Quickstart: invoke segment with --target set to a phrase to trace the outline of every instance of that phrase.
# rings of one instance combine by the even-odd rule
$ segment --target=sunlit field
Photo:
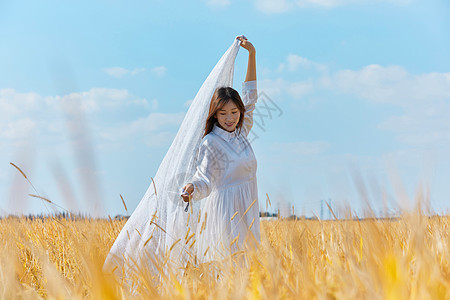
[[[0,220],[0,294],[2,299],[34,299],[41,297],[48,299],[136,299],[140,298],[203,299],[444,299],[450,299],[449,231],[450,217],[430,217],[413,214],[396,219],[379,219],[326,221],[312,220],[281,220],[261,221],[262,241],[258,251],[247,254],[246,262],[230,257],[229,263],[223,262],[216,265],[190,265],[184,270],[180,280],[169,274],[160,280],[148,273],[142,272],[126,282],[120,282],[101,271],[104,260],[115,238],[126,220],[100,220],[80,219],[74,220],[50,218],[41,219],[7,218]],[[220,276],[210,270],[214,267],[220,272]]]

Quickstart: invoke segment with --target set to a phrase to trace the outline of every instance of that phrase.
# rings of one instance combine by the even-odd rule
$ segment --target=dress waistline
[[[219,187],[212,190],[211,192],[217,191],[218,192],[222,190],[227,189],[231,187],[235,187],[241,185],[247,184],[253,182],[255,179],[256,181],[256,176],[252,176],[254,177],[249,177],[247,180],[243,181],[239,181],[235,183],[222,186]]]

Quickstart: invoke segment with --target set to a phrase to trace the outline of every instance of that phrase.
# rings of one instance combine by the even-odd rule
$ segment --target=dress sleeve
[[[243,123],[242,129],[246,137],[247,137],[253,125],[253,112],[255,108],[255,104],[257,103],[257,80],[247,81],[243,82],[242,89],[242,100],[244,104],[246,110]]]
[[[196,171],[192,178],[191,182],[194,186],[194,191],[192,194],[192,200],[197,201],[207,197],[211,192],[211,187],[219,177],[222,169],[219,164],[220,162],[217,158],[217,152],[216,148],[211,145],[210,141],[206,141],[201,144],[199,149],[197,163]]]

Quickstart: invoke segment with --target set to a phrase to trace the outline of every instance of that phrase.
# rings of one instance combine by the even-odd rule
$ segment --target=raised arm
[[[251,81],[256,80],[256,51],[254,46],[248,40],[245,36],[238,36],[237,39],[241,40],[240,46],[248,50],[249,53],[247,70],[246,77],[245,81]]]
[[[257,101],[257,95],[256,72],[256,51],[254,46],[243,36],[236,37],[241,41],[240,45],[244,48],[248,50],[249,54],[248,61],[247,72],[245,81],[242,87],[242,100],[245,106],[246,111],[244,117],[243,125],[242,128],[246,137],[250,131],[253,126],[253,112],[255,108],[255,104]]]

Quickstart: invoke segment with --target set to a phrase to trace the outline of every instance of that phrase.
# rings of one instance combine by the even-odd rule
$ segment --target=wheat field
[[[287,299],[450,299],[449,231],[450,217],[437,216],[429,217],[417,213],[405,215],[396,219],[337,220],[333,221],[281,219],[261,222],[261,244],[257,251],[248,254],[245,265],[234,264],[215,266],[221,273],[220,279],[207,270],[213,266],[192,266],[186,269],[180,281],[171,275],[159,281],[152,280],[151,274],[140,274],[140,284],[131,289],[129,283],[120,282],[101,271],[104,260],[115,238],[126,220],[60,219],[50,217],[41,219],[5,218],[0,220],[0,294],[3,299],[129,299]]]

